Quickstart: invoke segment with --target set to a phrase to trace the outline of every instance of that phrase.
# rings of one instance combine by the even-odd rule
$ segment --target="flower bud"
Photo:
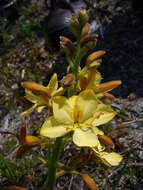
[[[101,59],[98,59],[94,61],[89,65],[88,64],[89,68],[97,67],[95,68],[97,68],[101,65],[102,61]]]
[[[81,26],[83,27],[88,21],[88,15],[86,9],[81,9],[79,13],[79,21]]]
[[[60,43],[62,47],[67,49],[67,50],[71,56],[72,58],[74,55],[74,46],[71,40],[63,36],[61,36],[60,39]]]
[[[90,34],[92,35],[88,35],[83,38],[81,42],[81,48],[83,48],[83,47],[88,45],[88,43],[92,42],[96,42],[97,40],[98,35],[96,34]]]
[[[70,87],[75,79],[74,75],[71,73],[67,74],[66,77],[65,75],[61,81],[63,87]]]
[[[106,144],[107,146],[113,149],[114,148],[114,144],[110,137],[109,137],[105,135],[98,135],[99,140]]]
[[[105,92],[104,94],[104,98],[106,98],[112,101],[115,100],[115,97],[111,94]]]
[[[88,79],[85,77],[81,77],[79,81],[79,88],[78,86],[79,89],[77,90],[81,91],[85,90],[88,84]]]
[[[22,86],[27,89],[31,91],[37,92],[40,93],[45,93],[50,97],[51,92],[50,91],[50,90],[43,86],[34,82],[26,82],[22,83]]]
[[[87,59],[87,64],[89,65],[95,61],[96,60],[101,58],[105,53],[105,51],[100,50],[98,51],[97,51],[89,55]]]
[[[78,37],[80,33],[80,26],[78,18],[75,14],[73,14],[71,19],[70,22],[70,28],[72,32],[75,36],[75,37],[79,38]]]
[[[95,93],[99,93],[111,91],[112,90],[120,85],[121,85],[121,81],[111,81],[109,82],[103,83],[93,89]]]
[[[87,34],[88,36],[89,30],[90,32],[90,27],[89,23],[86,23],[82,30],[82,38],[84,38]]]

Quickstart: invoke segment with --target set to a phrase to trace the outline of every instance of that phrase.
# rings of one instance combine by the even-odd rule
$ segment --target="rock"
[[[0,131],[5,131],[18,132],[22,123],[22,120],[20,118],[20,112],[21,114],[20,108],[15,111],[10,112],[1,120],[0,127]],[[7,140],[6,136],[7,137],[12,140],[12,143],[13,141],[15,145],[15,141],[16,142],[14,138],[9,136],[10,135],[5,136],[7,135],[1,135],[0,133],[0,151],[5,152],[3,151],[7,151],[3,149],[3,147],[5,143],[6,139]],[[8,154],[8,153],[9,152],[5,153]]]
[[[58,5],[54,7],[51,7],[51,11],[50,11],[49,15],[44,18],[43,25],[45,31],[49,38],[52,43],[53,41],[53,47],[56,43],[58,49],[59,46],[59,42],[60,40],[59,38],[61,35],[64,36],[71,38],[72,37],[73,39],[73,37],[69,29],[69,23],[72,16],[72,11],[73,9],[75,13],[78,14],[81,8],[87,8],[87,7],[86,3],[82,0],[77,0],[71,3],[70,4],[70,8],[65,8],[61,5]],[[56,17],[56,21],[55,19]]]
[[[131,101],[135,100],[136,99],[136,95],[133,93],[132,93],[128,96],[128,100]]]
[[[143,117],[143,98],[138,98],[137,100],[133,101],[132,105],[131,103],[130,106],[128,107],[128,111],[136,113],[139,117]]]
[[[15,8],[15,4],[18,3],[19,0],[0,0],[0,16],[6,17],[12,19],[17,15],[17,12]]]

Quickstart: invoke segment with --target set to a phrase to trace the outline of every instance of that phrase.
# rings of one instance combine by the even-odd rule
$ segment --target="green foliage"
[[[32,38],[34,34],[33,30],[32,32],[33,27],[32,22],[29,20],[24,20],[21,24],[21,33],[23,38],[26,37],[28,37],[29,39],[33,39]]]
[[[0,155],[0,175],[7,178],[12,182],[17,182],[17,178],[15,165],[14,165],[10,162],[6,160],[5,159],[1,153]]]
[[[14,144],[10,141],[12,140],[6,139],[5,143],[5,147],[8,151],[9,149],[9,152],[12,152],[14,149]]]
[[[1,32],[2,40],[5,47],[6,45],[6,48],[9,44],[9,36],[7,26],[8,22],[6,18],[2,17],[0,19]]]

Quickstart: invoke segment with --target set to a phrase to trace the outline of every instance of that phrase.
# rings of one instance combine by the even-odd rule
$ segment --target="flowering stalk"
[[[91,190],[98,189],[92,179],[86,174],[82,174],[76,171],[76,163],[74,168],[69,169],[60,166],[58,160],[60,156],[60,151],[64,139],[67,143],[72,140],[78,147],[87,147],[91,149],[93,155],[99,158],[101,162],[102,162],[108,166],[118,166],[122,159],[120,154],[113,152],[114,144],[110,138],[104,134],[104,131],[97,127],[105,124],[114,118],[116,114],[108,102],[108,105],[105,100],[112,100],[113,96],[108,92],[120,85],[122,81],[114,81],[103,83],[101,83],[102,77],[98,69],[102,62],[101,58],[105,53],[104,51],[100,50],[89,55],[84,67],[82,69],[80,64],[81,60],[87,53],[92,48],[96,45],[97,38],[97,34],[89,34],[90,27],[88,23],[88,16],[85,10],[81,9],[78,16],[74,15],[72,17],[70,25],[71,29],[77,40],[77,46],[76,50],[71,40],[63,36],[60,38],[61,42],[61,46],[65,53],[69,65],[67,69],[67,73],[60,82],[61,86],[59,89],[57,75],[55,72],[46,87],[33,82],[28,82],[22,83],[26,93],[25,98],[34,104],[30,109],[22,113],[23,117],[35,110],[41,112],[45,107],[52,113],[44,122],[40,130],[40,135],[52,139],[48,141],[48,175],[43,190],[54,190],[56,177],[65,174],[66,172],[70,172],[80,176]],[[20,140],[20,149],[21,147],[31,148],[36,145],[37,146],[41,145],[42,142],[30,135],[30,142],[25,133],[22,143]],[[56,170],[58,166],[61,169],[56,176]],[[105,152],[106,145],[111,152]],[[67,96],[62,95],[66,92]]]
[[[59,158],[60,154],[60,152],[62,144],[62,137],[58,138],[56,140],[50,156],[50,158],[48,162],[49,164],[49,168],[47,181],[44,189],[47,190],[54,190],[55,185],[56,175],[57,162]]]
[[[80,62],[80,54],[81,48],[80,47],[81,41],[81,37],[79,37],[77,44],[77,48],[76,55],[73,68],[73,73],[75,76],[75,81],[79,80],[78,79],[78,70]]]

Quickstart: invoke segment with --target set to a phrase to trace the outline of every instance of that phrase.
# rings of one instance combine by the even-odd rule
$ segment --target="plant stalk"
[[[49,163],[48,161],[49,165],[49,168],[47,181],[45,185],[44,190],[54,190],[55,188],[56,174],[57,162],[59,158],[61,148],[62,142],[62,137],[58,138],[57,137],[53,148],[53,149],[51,153]]]
[[[80,47],[81,37],[79,37],[77,44],[77,50],[75,59],[73,69],[73,73],[75,76],[75,80],[77,81],[78,72],[78,68],[80,63],[80,52],[81,48]]]
[[[77,42],[77,49],[75,58],[74,62],[73,69],[72,71],[75,76],[75,82],[72,89],[71,94],[71,95],[75,95],[76,93],[76,89],[78,78],[78,71],[80,63],[80,53],[81,49],[80,45],[81,41],[81,34]]]

